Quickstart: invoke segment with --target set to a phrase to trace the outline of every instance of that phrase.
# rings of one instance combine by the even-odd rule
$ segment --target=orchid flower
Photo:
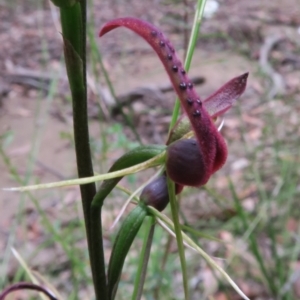
[[[191,143],[183,143],[179,144],[173,143],[168,147],[167,154],[166,167],[167,173],[174,182],[180,185],[200,186],[206,184],[212,174],[221,168],[226,161],[228,153],[226,143],[216,127],[213,119],[225,113],[245,90],[248,74],[246,73],[232,79],[206,99],[203,102],[196,92],[193,83],[188,77],[186,72],[171,43],[165,35],[157,28],[153,25],[145,21],[139,19],[128,17],[111,20],[106,23],[102,28],[99,34],[101,36],[118,27],[123,26],[135,32],[147,41],[157,54],[162,62],[174,88],[180,100],[181,106],[189,120],[191,126],[194,132],[197,144],[194,143],[196,153]],[[175,126],[174,130],[180,126],[180,120]],[[182,170],[186,166],[188,170]]]

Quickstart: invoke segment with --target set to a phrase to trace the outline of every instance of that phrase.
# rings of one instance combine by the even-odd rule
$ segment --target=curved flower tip
[[[131,29],[136,32],[137,32],[138,29],[141,30],[145,29],[145,26],[140,26],[144,24],[145,25],[146,23],[148,27],[153,27],[151,28],[156,29],[152,24],[148,23],[147,22],[136,18],[130,17],[125,17],[121,18],[117,18],[107,22],[101,29],[99,33],[99,37],[100,37],[112,30],[118,27],[119,27],[123,26]]]

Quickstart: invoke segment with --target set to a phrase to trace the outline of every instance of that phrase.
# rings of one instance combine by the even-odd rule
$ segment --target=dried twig
[[[284,39],[284,37],[279,35],[275,35],[277,36],[270,36],[266,38],[260,50],[260,58],[259,62],[262,69],[265,74],[271,78],[272,84],[271,88],[269,89],[268,96],[269,99],[273,99],[276,95],[281,94],[281,95],[285,94],[285,83],[282,76],[277,72],[274,69],[270,63],[268,59],[269,55],[272,50],[276,45],[277,44]]]

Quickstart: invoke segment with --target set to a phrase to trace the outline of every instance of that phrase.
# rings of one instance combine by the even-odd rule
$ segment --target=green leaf
[[[123,222],[121,226],[115,241],[114,244],[109,263],[108,272],[108,295],[110,300],[114,299],[118,286],[118,284],[122,270],[125,259],[134,239],[138,232],[147,214],[147,207],[141,203],[134,209],[130,213]]]

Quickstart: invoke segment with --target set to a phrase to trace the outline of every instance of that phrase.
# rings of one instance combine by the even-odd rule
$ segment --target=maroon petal
[[[234,103],[242,94],[245,90],[247,82],[248,74],[250,73],[246,73],[232,79],[220,88],[213,94],[204,100],[203,104],[205,108],[208,112],[211,117],[214,118],[224,113],[231,108]]]
[[[158,55],[164,66],[167,72],[175,90],[190,121],[193,128],[204,158],[206,162],[206,168],[204,171],[208,177],[216,170],[225,163],[227,156],[227,148],[224,139],[219,133],[207,111],[204,107],[200,98],[197,94],[192,83],[188,77],[185,70],[172,45],[160,30],[151,24],[141,20],[133,18],[121,18],[107,22],[100,31],[100,36],[120,26],[126,27],[134,31],[146,40],[152,47]]]

